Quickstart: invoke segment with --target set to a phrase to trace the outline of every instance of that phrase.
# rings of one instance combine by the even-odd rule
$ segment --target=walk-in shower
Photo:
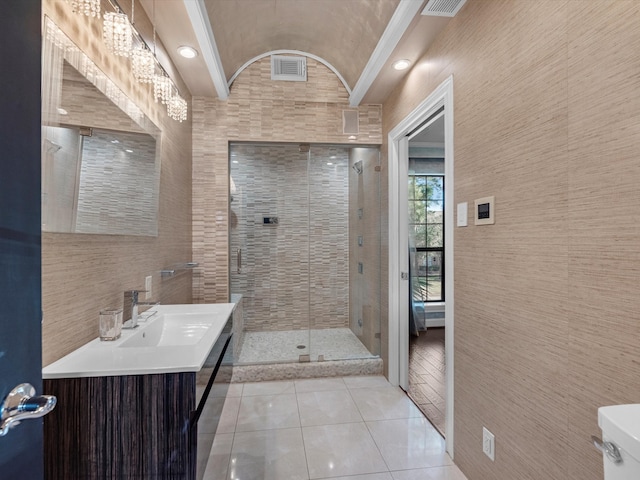
[[[380,173],[378,148],[336,145],[260,144],[231,144],[230,149],[230,170],[233,200],[230,204],[230,274],[232,294],[242,294],[243,327],[235,364],[242,365],[305,362],[322,362],[377,358],[380,353]]]

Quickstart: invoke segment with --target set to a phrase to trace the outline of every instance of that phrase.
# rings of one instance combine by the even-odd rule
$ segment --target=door
[[[425,121],[435,114],[444,106],[445,120],[444,139],[445,148],[444,163],[445,188],[444,233],[445,244],[444,253],[444,274],[443,281],[447,300],[445,306],[446,329],[445,334],[446,356],[446,411],[445,426],[447,451],[453,458],[454,381],[454,357],[453,353],[454,341],[454,269],[453,228],[454,222],[453,203],[454,162],[453,139],[453,76],[450,76],[395,127],[389,133],[388,173],[389,199],[389,257],[388,270],[389,292],[388,366],[389,380],[392,384],[399,385],[405,390],[408,386],[409,331],[408,314],[408,258],[407,252],[408,240],[407,178],[409,153],[408,148],[409,138],[425,125]]]
[[[16,385],[28,382],[41,394],[41,273],[40,244],[40,67],[41,63],[40,2],[32,1],[13,2],[0,17],[0,49],[0,94],[2,110],[0,118],[0,349],[0,402]],[[42,418],[23,422],[0,438],[0,478],[43,478],[43,453]]]
[[[310,355],[309,324],[309,261],[310,249],[308,204],[309,200],[309,187],[308,170],[309,146],[293,144],[231,144],[230,149],[231,196],[230,201],[230,274],[231,294],[242,294],[243,318],[242,345],[236,359],[238,364],[283,363],[299,362]]]

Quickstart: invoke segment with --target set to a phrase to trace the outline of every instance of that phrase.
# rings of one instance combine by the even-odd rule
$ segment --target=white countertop
[[[134,329],[123,329],[121,337],[115,341],[102,341],[98,338],[86,344],[55,362],[43,368],[43,379],[130,375],[187,372],[196,372],[201,369],[211,349],[220,335],[235,306],[233,303],[221,304],[159,305],[152,308],[158,312]],[[187,324],[192,318],[197,331],[194,339],[193,329],[178,328],[183,318]],[[147,340],[158,344],[154,346],[122,346],[127,343],[145,343]]]

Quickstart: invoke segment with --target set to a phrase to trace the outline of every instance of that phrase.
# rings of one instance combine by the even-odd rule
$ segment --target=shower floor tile
[[[240,354],[236,363],[241,364],[297,362],[300,355],[310,355],[312,361],[317,361],[319,355],[323,355],[325,360],[338,360],[368,358],[374,357],[349,328],[336,328],[334,329],[320,329],[264,332],[245,332]]]

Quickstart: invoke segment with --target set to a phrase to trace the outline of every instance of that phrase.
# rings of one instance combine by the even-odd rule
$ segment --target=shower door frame
[[[332,143],[305,144],[281,142],[257,142],[235,141],[229,143],[229,176],[231,177],[233,168],[231,164],[234,146],[281,147],[306,147],[307,180],[307,195],[310,200],[312,193],[312,179],[310,175],[311,164],[314,159],[314,148],[334,148],[345,151],[347,172],[350,173],[350,159],[354,148],[374,149],[377,160],[375,164],[376,172],[379,172],[380,158],[380,146],[367,144],[359,145]],[[314,361],[309,356],[312,352],[313,344],[311,332],[313,325],[309,314],[309,322],[306,329],[307,335],[306,350],[298,360],[290,359],[284,361],[284,363],[294,363]],[[347,314],[348,322],[347,326],[356,336],[360,335],[352,327],[353,319],[351,313],[351,297],[353,293],[351,289],[351,281],[349,273],[351,254],[349,239],[347,240],[348,254],[348,259],[346,263],[350,296],[347,299]],[[231,259],[239,246],[233,243],[230,228],[229,237],[229,281],[231,293],[246,293],[233,290],[233,277],[236,273]],[[377,345],[369,345],[360,338],[359,339],[370,353],[363,358],[371,358],[380,357],[380,336],[376,332]],[[378,177],[377,184],[377,216],[380,216],[380,192],[381,185]],[[310,241],[308,255],[309,260],[308,273],[310,283],[312,275],[311,252],[312,245]],[[376,324],[375,331],[380,332],[380,306],[379,303],[375,320]],[[378,252],[381,244],[381,234],[380,225],[378,221],[377,238]],[[349,215],[351,211],[349,206],[347,210],[346,226],[348,235],[350,231]],[[310,309],[312,295],[311,286],[308,282],[308,304]],[[376,287],[376,295],[379,299],[380,285],[380,278],[379,276]],[[347,205],[349,205],[350,186],[347,180]],[[381,265],[379,261],[375,269],[381,274]],[[354,358],[332,358],[329,360],[350,360]],[[310,215],[307,229],[311,228],[312,217]],[[230,201],[229,205],[230,213],[232,206]],[[236,254],[236,262],[240,254]],[[264,363],[280,363],[268,361]],[[304,361],[302,356],[307,357]],[[328,158],[324,160],[332,160]],[[237,274],[241,274],[238,270]]]

